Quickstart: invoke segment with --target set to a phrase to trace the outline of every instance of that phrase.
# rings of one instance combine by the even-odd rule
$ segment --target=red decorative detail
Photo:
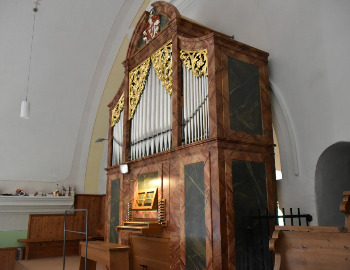
[[[155,15],[151,12],[147,23],[144,31],[143,32],[144,40],[146,43],[147,44],[150,40],[154,38],[155,35],[159,32],[160,24],[160,17],[157,15]]]

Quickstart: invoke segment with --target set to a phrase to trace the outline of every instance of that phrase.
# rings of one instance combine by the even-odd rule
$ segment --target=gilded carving
[[[204,76],[208,76],[208,66],[207,53],[207,49],[202,49],[204,50],[196,51],[191,51],[181,50],[180,54],[180,58],[184,63],[184,64],[188,69],[192,70],[195,76],[198,77]]]
[[[124,93],[123,93],[120,98],[118,102],[112,111],[112,122],[111,126],[113,127],[117,122],[118,124],[119,118],[120,120],[120,115],[122,111],[124,108]]]
[[[151,56],[152,64],[157,76],[170,95],[172,94],[172,41],[167,42],[164,46]]]
[[[150,60],[148,57],[148,59],[144,61],[144,62],[134,69],[129,73],[129,120],[132,119],[134,113],[138,103],[140,99],[140,97],[144,89],[146,80],[148,73],[150,65]]]

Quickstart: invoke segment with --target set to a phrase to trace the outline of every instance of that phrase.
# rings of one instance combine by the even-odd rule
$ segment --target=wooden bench
[[[63,252],[64,226],[64,214],[29,214],[27,239],[18,239],[17,241],[26,244],[25,257],[26,260],[34,258],[38,258],[58,256],[62,256]],[[89,209],[89,222],[88,220],[89,230],[88,239],[98,239],[100,240],[104,238],[105,210],[105,195],[98,195],[76,194],[75,197],[75,209]],[[85,231],[86,220],[84,212],[77,212],[76,213],[67,215],[66,225],[66,229],[77,231]],[[85,239],[86,236],[67,232],[66,235],[66,255],[79,255],[79,242]]]
[[[130,247],[113,243],[109,243],[101,241],[89,241],[87,251],[87,270],[96,270],[96,262],[99,262],[107,266],[109,270],[129,270],[129,257]],[[80,247],[79,252],[81,257],[80,260],[80,270],[84,270],[85,262],[86,242],[80,242]]]
[[[339,270],[346,270],[350,269],[350,217],[349,213],[350,207],[350,192],[348,191],[343,193],[343,201],[340,207],[341,212],[345,213],[345,227],[294,226],[276,226],[275,230],[270,241],[270,250],[275,253],[275,265],[274,270],[324,270],[332,269]]]

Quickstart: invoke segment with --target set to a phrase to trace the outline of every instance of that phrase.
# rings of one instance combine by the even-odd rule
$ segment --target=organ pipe
[[[183,144],[186,144],[205,139],[209,137],[209,120],[208,113],[209,108],[208,103],[208,76],[196,76],[194,72],[187,68],[186,64],[183,62],[182,66],[183,74]]]
[[[131,160],[143,157],[167,150],[171,148],[171,141],[172,105],[171,96],[159,79],[151,63],[147,80],[145,84],[144,89],[140,97],[139,103],[134,112],[133,117],[131,120],[130,144],[130,156]]]

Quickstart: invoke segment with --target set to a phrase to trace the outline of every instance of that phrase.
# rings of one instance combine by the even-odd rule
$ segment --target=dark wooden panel
[[[185,224],[186,246],[186,269],[206,269],[206,245],[205,206],[204,173],[204,162],[186,165],[184,170],[185,172]]]
[[[245,132],[251,134],[263,135],[262,125],[261,102],[259,80],[259,68],[253,65],[230,57],[228,57],[229,102],[230,112],[230,126],[231,130]]]
[[[266,269],[265,258],[269,258],[268,242],[269,238],[268,231],[268,224],[260,220],[251,218],[252,215],[258,215],[258,213],[265,213],[267,206],[266,175],[265,163],[236,160],[232,160],[232,167],[233,196],[234,216],[235,237],[236,259],[236,269],[241,270],[250,269],[252,266],[255,269]],[[255,257],[253,262],[251,256]]]
[[[115,180],[111,181],[111,193],[110,214],[110,230],[109,241],[113,243],[118,243],[119,235],[117,231],[116,232],[116,227],[119,226],[119,217],[120,197],[120,179]]]

